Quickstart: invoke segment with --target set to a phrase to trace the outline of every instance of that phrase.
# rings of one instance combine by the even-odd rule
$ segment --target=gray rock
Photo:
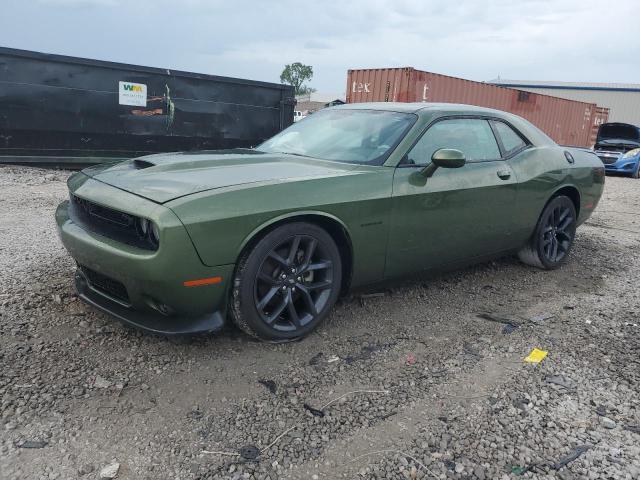
[[[112,382],[99,375],[95,378],[94,384],[93,384],[95,388],[103,389],[108,388],[110,388],[113,384]]]
[[[113,479],[117,477],[120,468],[120,464],[116,462],[108,465],[102,468],[99,474],[99,479]]]
[[[95,467],[91,464],[83,464],[78,470],[78,474],[82,476],[92,473],[95,469]]]
[[[560,480],[574,480],[574,476],[573,475],[570,471],[566,469],[563,469],[559,471],[557,475]]]
[[[604,416],[600,418],[600,422],[602,426],[608,429],[614,429],[616,426],[616,422],[608,417]]]

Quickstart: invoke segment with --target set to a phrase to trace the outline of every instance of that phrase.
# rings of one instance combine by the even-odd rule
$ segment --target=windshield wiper
[[[288,152],[274,152],[276,153],[288,155],[297,156],[307,158],[315,158],[308,155],[300,154],[302,153]]]

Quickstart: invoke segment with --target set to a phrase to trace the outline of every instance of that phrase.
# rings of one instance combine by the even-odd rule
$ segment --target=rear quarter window
[[[508,156],[524,148],[527,144],[520,135],[513,130],[509,125],[499,121],[495,121],[494,124],[495,128],[505,150],[505,156]]]

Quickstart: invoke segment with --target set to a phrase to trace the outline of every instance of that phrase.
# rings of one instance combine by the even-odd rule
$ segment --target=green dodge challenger
[[[245,332],[265,340],[287,340],[307,335],[326,317],[340,294],[351,288],[425,270],[462,265],[516,252],[524,263],[551,270],[566,261],[578,226],[593,213],[604,188],[604,167],[596,155],[585,150],[560,147],[531,123],[508,113],[465,105],[433,104],[367,103],[328,108],[297,123],[253,149],[152,155],[115,164],[92,167],[69,177],[70,199],[59,206],[55,215],[62,241],[78,265],[75,281],[81,299],[126,323],[155,333],[178,334],[216,331],[230,318]]]

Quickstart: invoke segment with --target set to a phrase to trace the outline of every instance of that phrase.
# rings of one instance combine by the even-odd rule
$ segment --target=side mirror
[[[455,149],[439,149],[433,153],[430,164],[429,164],[422,170],[422,174],[427,178],[431,177],[438,167],[443,168],[459,168],[465,165],[466,159],[463,152]]]
[[[433,163],[439,167],[446,168],[459,168],[465,165],[466,161],[465,156],[461,151],[454,149],[440,149],[435,151],[431,159]]]

